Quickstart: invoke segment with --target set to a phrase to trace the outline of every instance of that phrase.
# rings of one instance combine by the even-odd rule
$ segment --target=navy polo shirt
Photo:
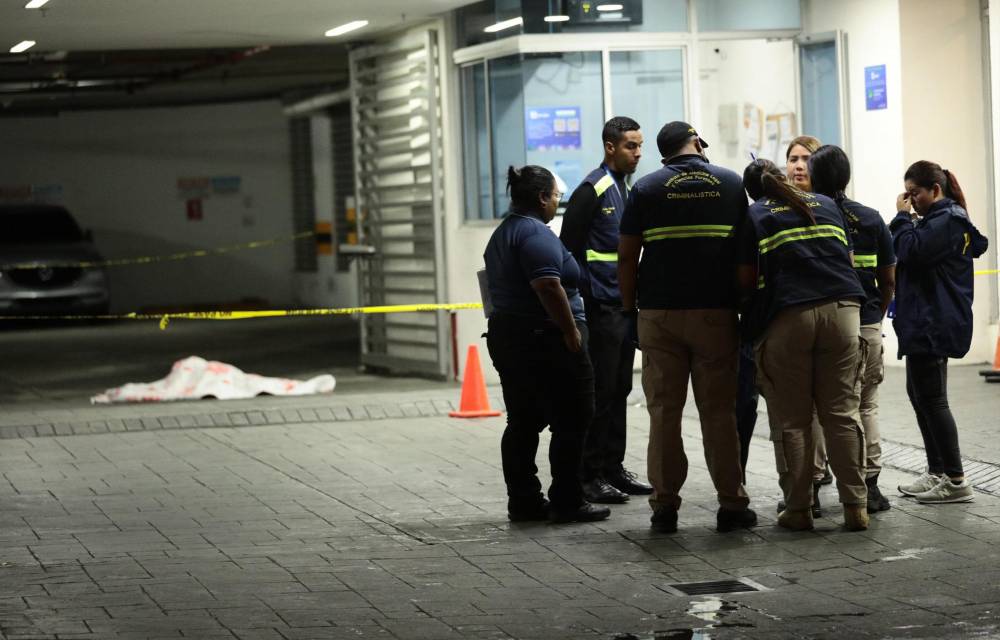
[[[638,308],[643,309],[681,309],[736,308],[738,300],[735,284],[734,233],[746,216],[747,200],[740,177],[732,171],[709,163],[702,156],[692,154],[674,157],[663,167],[639,180],[632,189],[620,225],[620,234],[642,236],[642,253],[638,274]]]
[[[853,299],[863,304],[865,295],[851,262],[849,253],[853,247],[851,235],[845,227],[844,215],[836,203],[826,196],[801,192],[802,196],[817,220],[815,225],[783,202],[762,198],[749,207],[748,222],[741,230],[738,242],[738,263],[755,267],[758,277],[757,287],[751,305],[749,325],[746,329],[749,338],[760,334],[779,311],[790,306],[832,300]]]
[[[584,304],[578,291],[580,272],[576,261],[552,230],[535,214],[512,212],[503,219],[490,238],[484,254],[490,296],[495,311],[506,314],[551,321],[538,296],[530,284],[535,279],[549,277],[559,278],[568,298],[574,319],[585,321]]]
[[[861,324],[879,324],[882,319],[881,297],[877,281],[877,267],[893,266],[896,262],[892,238],[887,226],[879,212],[847,198],[837,200],[843,212],[853,243],[855,269],[866,296],[861,312]]]

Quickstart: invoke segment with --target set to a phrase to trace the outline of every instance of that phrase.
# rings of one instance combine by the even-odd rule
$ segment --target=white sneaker
[[[900,485],[898,487],[899,492],[907,496],[915,496],[935,488],[943,477],[924,471],[913,483]]]
[[[914,496],[917,501],[924,504],[971,502],[974,498],[973,489],[966,479],[959,485],[955,484],[945,475],[934,488]]]

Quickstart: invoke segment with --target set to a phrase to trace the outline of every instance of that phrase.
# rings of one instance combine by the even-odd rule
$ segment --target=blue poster
[[[865,78],[866,110],[877,110],[887,108],[886,81],[885,64],[881,65],[865,67]]]
[[[526,147],[528,151],[567,150],[579,150],[581,146],[581,132],[580,107],[526,107],[525,120]]]

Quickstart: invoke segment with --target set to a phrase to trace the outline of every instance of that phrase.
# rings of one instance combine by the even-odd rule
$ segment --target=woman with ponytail
[[[581,275],[576,261],[547,225],[553,218],[561,198],[553,174],[543,167],[531,165],[508,169],[508,187],[511,197],[511,209],[493,233],[484,254],[490,298],[493,308],[488,320],[487,347],[500,379],[507,411],[507,425],[501,441],[502,467],[508,495],[508,516],[511,521],[545,520],[551,518],[554,522],[595,521],[609,517],[610,510],[585,502],[580,477],[584,439],[595,410],[594,372],[587,349],[587,333],[583,300],[577,288]],[[548,426],[551,432],[549,454],[552,482],[546,500],[542,493],[535,460],[540,433]]]
[[[964,194],[954,174],[934,162],[920,161],[910,165],[904,176],[905,192],[897,198],[897,217],[890,223],[898,264],[898,284],[896,295],[894,327],[898,338],[898,358],[906,357],[907,390],[925,446],[928,468],[914,483],[899,486],[900,492],[923,503],[967,502],[973,500],[973,490],[964,477],[956,425],[947,400],[947,359],[964,357],[970,348],[972,335],[973,261],[987,251],[988,241],[969,220]]]
[[[753,201],[738,240],[738,280],[749,302],[750,331],[754,339],[758,387],[766,399],[779,476],[786,506],[778,515],[778,525],[795,531],[813,528],[813,452],[812,420],[814,406],[823,432],[848,531],[868,528],[863,431],[859,418],[859,381],[864,347],[860,337],[860,307],[865,295],[854,272],[851,240],[836,203],[826,196],[806,193],[791,185],[772,162],[757,159],[744,170],[744,187]]]
[[[895,286],[895,256],[889,231],[879,212],[847,198],[845,192],[851,177],[850,161],[842,149],[833,145],[826,145],[814,150],[808,162],[813,190],[835,200],[843,214],[854,245],[854,268],[866,295],[861,311],[861,337],[868,347],[860,396],[860,416],[866,439],[866,462],[867,508],[869,513],[888,510],[891,504],[877,486],[881,467],[881,447],[878,423],[878,388],[883,378],[882,320],[892,299]]]

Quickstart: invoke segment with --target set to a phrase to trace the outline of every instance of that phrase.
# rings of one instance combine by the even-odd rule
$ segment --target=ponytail
[[[743,177],[745,190],[753,200],[759,200],[763,195],[785,204],[802,216],[811,226],[816,224],[815,216],[802,196],[802,192],[789,184],[784,176],[772,162],[762,159],[757,159],[745,168]]]
[[[962,189],[954,174],[950,170],[942,169],[946,179],[946,184],[942,185],[945,195],[953,200],[961,206],[963,210],[967,210],[966,200]]]

